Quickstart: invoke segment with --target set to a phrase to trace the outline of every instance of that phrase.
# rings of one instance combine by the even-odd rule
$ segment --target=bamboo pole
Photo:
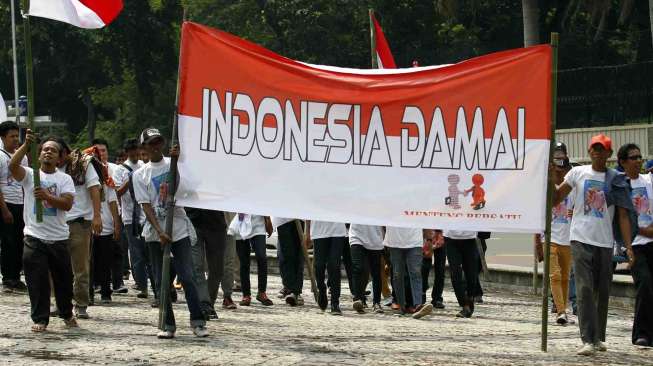
[[[548,324],[548,307],[549,285],[550,259],[551,231],[552,209],[555,183],[552,175],[547,173],[548,178],[547,191],[546,217],[545,236],[544,261],[542,288],[542,310],[541,351],[547,352]],[[552,59],[551,92],[551,115],[550,134],[551,138],[550,142],[549,157],[548,161],[552,162],[555,144],[555,131],[557,119],[557,84],[558,62],[558,54],[559,34],[555,32],[551,34]]]
[[[167,316],[167,305],[170,295],[170,281],[171,243],[163,245],[163,252],[160,294],[159,321],[159,330],[165,330],[165,320]],[[172,240],[173,236],[173,224],[175,205],[175,195],[177,188],[177,172],[178,156],[171,156],[170,169],[168,175],[168,185],[169,189],[166,201],[166,209],[165,232]],[[172,130],[171,146],[177,145],[178,110],[180,89],[180,77],[183,47],[183,27],[186,20],[186,7],[183,12],[180,36],[180,47],[174,111],[173,117]]]
[[[315,276],[313,265],[313,262],[309,256],[308,249],[304,244],[306,241],[305,232],[303,229],[299,220],[295,220],[297,231],[301,241],[301,246],[304,257],[306,267],[308,271],[309,276],[311,283],[311,291],[317,304],[318,301],[318,293]]]
[[[25,60],[26,66],[27,88],[27,101],[28,123],[29,129],[35,132],[34,119],[35,102],[34,99],[33,66],[31,42],[31,36],[30,17],[26,15],[24,19]],[[34,188],[40,188],[40,166],[37,154],[37,143],[32,143],[30,147],[31,165],[32,171],[33,169]],[[35,200],[36,216],[37,222],[42,222],[43,208],[40,198]],[[28,13],[30,4],[30,0],[22,0],[24,13]]]
[[[14,96],[14,105],[16,113],[15,121],[20,127],[20,114],[18,108],[19,92],[18,77],[17,56],[16,35],[15,12],[15,0],[11,0],[11,14],[12,36],[12,45],[13,67]]]

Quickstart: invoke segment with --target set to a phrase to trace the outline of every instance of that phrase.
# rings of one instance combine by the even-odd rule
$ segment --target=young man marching
[[[360,314],[365,313],[365,287],[368,281],[368,276],[372,276],[373,294],[373,311],[376,313],[384,313],[380,303],[381,299],[381,259],[383,255],[384,248],[383,243],[384,232],[382,227],[369,225],[351,224],[349,230],[349,243],[351,247],[352,271],[352,278],[353,308]]]
[[[31,306],[32,332],[44,332],[48,326],[50,313],[50,277],[52,281],[59,316],[63,319],[67,327],[77,327],[72,304],[73,291],[72,287],[73,277],[68,249],[69,243],[69,230],[65,220],[65,211],[70,210],[73,204],[75,190],[72,179],[66,174],[57,170],[57,164],[62,154],[62,146],[55,141],[47,140],[40,146],[39,156],[40,168],[40,188],[34,188],[34,171],[30,168],[21,166],[21,162],[28,151],[30,143],[36,140],[28,129],[25,144],[18,149],[12,157],[9,166],[11,174],[23,187],[25,194],[25,218],[23,264]],[[40,199],[43,206],[43,222],[36,222],[36,199]]]
[[[578,319],[583,346],[578,351],[578,355],[592,355],[596,351],[606,351],[605,343],[610,284],[612,280],[612,259],[614,243],[622,241],[628,250],[628,254],[631,264],[634,257],[631,245],[632,229],[637,229],[631,223],[630,215],[634,214],[630,197],[630,187],[625,176],[606,166],[607,159],[612,155],[611,139],[603,134],[592,137],[588,150],[592,165],[575,167],[566,175],[562,184],[556,188],[554,205],[557,205],[575,189],[575,193],[572,197],[574,204],[570,237],[578,305]],[[555,170],[551,169],[550,174],[556,174]]]

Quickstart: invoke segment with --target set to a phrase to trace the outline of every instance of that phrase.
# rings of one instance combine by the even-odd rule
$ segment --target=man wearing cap
[[[143,229],[143,237],[150,250],[152,264],[155,280],[155,291],[159,291],[163,287],[171,284],[161,284],[163,253],[162,245],[171,244],[172,260],[176,270],[178,278],[182,284],[190,314],[190,323],[194,334],[199,337],[208,337],[208,332],[205,327],[205,319],[201,309],[197,287],[193,279],[193,263],[190,236],[192,225],[186,216],[184,209],[178,206],[174,206],[173,217],[173,232],[169,235],[164,229],[167,212],[166,203],[168,193],[168,176],[170,168],[170,160],[164,157],[162,152],[165,145],[165,140],[157,129],[149,128],[143,131],[140,138],[141,143],[149,153],[150,161],[134,172],[132,177],[136,201],[141,204],[147,220]],[[156,334],[158,338],[168,339],[175,337],[176,327],[174,315],[170,299],[168,299],[165,323],[165,329]],[[170,150],[172,155],[179,154],[176,146]]]
[[[571,222],[570,239],[576,285],[578,305],[578,316],[581,338],[584,346],[578,350],[578,355],[591,355],[598,351],[606,351],[605,343],[609,292],[612,276],[613,243],[621,241],[626,246],[631,263],[633,258],[631,243],[633,232],[630,215],[634,213],[630,196],[630,187],[625,176],[606,166],[607,159],[613,154],[610,137],[601,134],[591,138],[588,150],[592,164],[587,166],[574,167],[566,175],[561,185],[556,188],[554,205],[558,205],[573,191],[572,199],[574,208]],[[559,173],[552,167],[549,172],[555,176]]]

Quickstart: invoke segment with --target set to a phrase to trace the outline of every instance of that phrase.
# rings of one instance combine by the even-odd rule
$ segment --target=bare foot
[[[64,319],[65,326],[68,328],[78,328],[79,326],[74,316],[72,316],[72,317],[68,319]]]
[[[48,325],[40,323],[34,323],[31,328],[32,332],[38,333],[45,332]]]

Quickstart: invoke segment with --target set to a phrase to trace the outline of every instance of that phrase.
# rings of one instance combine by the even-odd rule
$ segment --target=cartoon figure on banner
[[[464,194],[464,191],[459,190],[458,185],[460,181],[460,176],[453,174],[448,176],[447,180],[449,184],[448,193],[450,194],[445,199],[445,205],[449,206],[454,209],[457,210],[461,208],[459,201],[459,196]]]
[[[464,191],[464,196],[467,196],[471,191],[472,195],[472,201],[471,205],[474,210],[478,210],[484,208],[486,203],[485,196],[485,190],[481,187],[484,182],[484,177],[480,174],[476,174],[472,176],[472,180],[473,186],[470,188]]]

